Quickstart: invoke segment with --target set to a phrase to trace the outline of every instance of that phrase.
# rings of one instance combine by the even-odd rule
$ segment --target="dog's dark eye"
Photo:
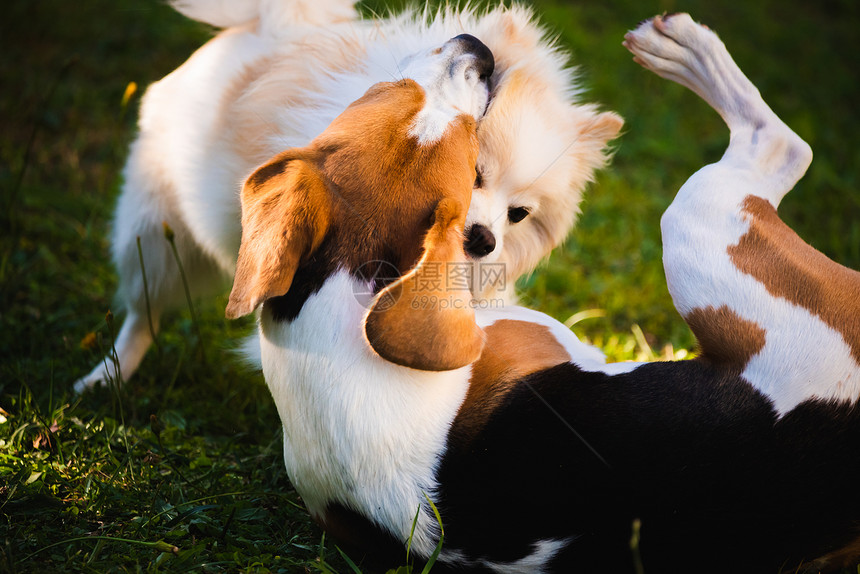
[[[508,219],[510,223],[517,223],[523,220],[530,212],[528,208],[524,207],[510,207],[508,210]]]
[[[483,179],[482,174],[480,170],[476,168],[476,177],[473,185],[473,189],[478,189],[482,188],[483,184]]]

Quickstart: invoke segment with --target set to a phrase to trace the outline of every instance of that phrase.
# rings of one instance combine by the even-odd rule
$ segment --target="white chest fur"
[[[425,372],[394,365],[379,358],[368,345],[362,327],[366,311],[353,294],[365,288],[341,270],[328,279],[322,288],[306,301],[299,316],[291,322],[276,322],[264,311],[260,322],[262,367],[284,427],[285,464],[290,478],[312,514],[321,515],[328,503],[336,502],[395,527],[394,537],[407,540],[417,508],[425,505],[424,492],[432,498],[436,487],[435,470],[445,446],[448,430],[466,394],[471,367],[445,372]],[[436,545],[437,529],[430,513],[421,513],[412,543],[417,552],[428,555]]]

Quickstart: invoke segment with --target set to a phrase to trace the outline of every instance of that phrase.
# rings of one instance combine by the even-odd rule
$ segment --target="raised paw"
[[[623,45],[634,54],[634,61],[664,78],[677,82],[692,90],[715,107],[719,103],[711,96],[719,77],[734,76],[739,71],[716,34],[706,27],[696,23],[688,14],[675,14],[666,16],[657,16],[643,22],[634,30],[627,33]]]
[[[689,14],[676,14],[669,16],[657,16],[640,24],[636,29],[627,33],[623,45],[634,54],[634,60],[644,67],[667,79],[674,81],[688,88],[701,97],[723,117],[730,129],[735,130],[768,123],[782,124],[763,101],[757,89],[736,65],[725,46],[715,33],[708,28],[693,21]]]

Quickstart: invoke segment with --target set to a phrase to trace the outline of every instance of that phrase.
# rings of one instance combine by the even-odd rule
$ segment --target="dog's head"
[[[624,121],[612,112],[599,112],[595,106],[579,103],[574,70],[566,66],[568,57],[546,40],[527,9],[516,7],[493,10],[480,20],[477,31],[496,56],[496,72],[493,78],[493,97],[487,113],[478,126],[480,149],[476,181],[466,225],[466,253],[475,265],[473,272],[475,297],[497,298],[500,290],[512,292],[513,282],[521,275],[531,270],[555,247],[561,243],[574,224],[584,188],[608,159],[607,143],[618,135]],[[482,266],[489,264],[504,266],[504,275]],[[507,277],[506,287],[502,290],[494,278]]]
[[[396,267],[401,277],[387,284],[373,286],[382,292],[365,320],[368,342],[383,358],[402,365],[428,370],[448,370],[468,364],[478,358],[483,344],[481,333],[475,324],[468,291],[439,292],[446,287],[428,278],[449,264],[465,261],[462,243],[465,218],[469,206],[477,156],[476,120],[484,114],[488,97],[487,80],[493,70],[493,56],[482,42],[463,34],[437,48],[410,58],[403,67],[403,81],[377,84],[346,110],[306,148],[286,150],[255,171],[246,181],[242,191],[242,238],[234,281],[226,313],[231,318],[249,314],[266,301],[287,296],[300,280],[300,291],[313,291],[329,275],[342,269],[366,281],[368,264]],[[420,305],[415,302],[442,295],[457,298],[443,305]]]

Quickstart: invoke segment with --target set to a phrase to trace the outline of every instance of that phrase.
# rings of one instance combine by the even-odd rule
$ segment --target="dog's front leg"
[[[665,270],[673,301],[698,338],[704,359],[741,372],[745,378],[772,399],[777,410],[783,413],[810,397],[855,401],[860,393],[860,274],[832,262],[796,236],[776,215],[776,206],[807,170],[813,156],[810,147],[781,121],[764,101],[755,86],[745,77],[715,33],[693,21],[689,15],[681,14],[650,19],[626,36],[625,44],[641,65],[694,91],[718,112],[731,130],[730,144],[721,160],[698,171],[686,182],[662,219]]]

